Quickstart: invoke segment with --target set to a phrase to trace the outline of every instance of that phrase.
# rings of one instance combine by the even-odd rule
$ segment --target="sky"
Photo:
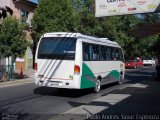
[[[32,2],[37,3],[38,3],[38,0],[32,0]]]

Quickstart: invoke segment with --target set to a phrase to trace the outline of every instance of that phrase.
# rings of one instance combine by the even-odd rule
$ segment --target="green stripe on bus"
[[[95,87],[96,83],[95,82],[96,78],[90,68],[89,68],[87,64],[83,63],[82,67],[82,71],[81,84],[80,88],[84,89],[82,88],[88,88]],[[107,76],[111,77],[109,78],[113,78],[113,79],[118,81],[120,77],[120,72],[119,74],[118,70],[112,70]]]
[[[119,80],[120,76],[120,72],[119,74],[118,70],[112,70],[107,76],[113,77],[115,80]]]
[[[84,63],[83,63],[82,67],[82,71],[81,84],[81,88],[90,88],[95,86],[95,82],[88,79],[87,78],[87,77],[95,79],[96,78],[90,68]]]

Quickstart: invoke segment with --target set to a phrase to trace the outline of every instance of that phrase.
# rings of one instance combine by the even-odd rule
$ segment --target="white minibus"
[[[121,83],[124,78],[125,69],[123,52],[119,44],[115,42],[111,41],[106,38],[99,38],[83,35],[79,33],[55,32],[51,33],[47,33],[42,36],[39,41],[37,47],[35,58],[35,62],[34,66],[35,72],[35,84],[39,86],[53,87],[58,88],[79,89],[92,88],[96,92],[100,91],[100,86],[114,82]]]

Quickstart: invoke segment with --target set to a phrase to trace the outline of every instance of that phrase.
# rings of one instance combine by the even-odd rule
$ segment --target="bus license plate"
[[[59,84],[60,83],[56,81],[52,81],[50,84],[50,85],[54,85],[58,86]]]

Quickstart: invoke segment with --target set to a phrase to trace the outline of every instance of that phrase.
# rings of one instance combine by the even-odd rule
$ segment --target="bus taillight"
[[[80,67],[77,65],[75,65],[74,68],[74,74],[79,75],[80,73]]]
[[[34,63],[34,70],[37,70],[37,63]]]

